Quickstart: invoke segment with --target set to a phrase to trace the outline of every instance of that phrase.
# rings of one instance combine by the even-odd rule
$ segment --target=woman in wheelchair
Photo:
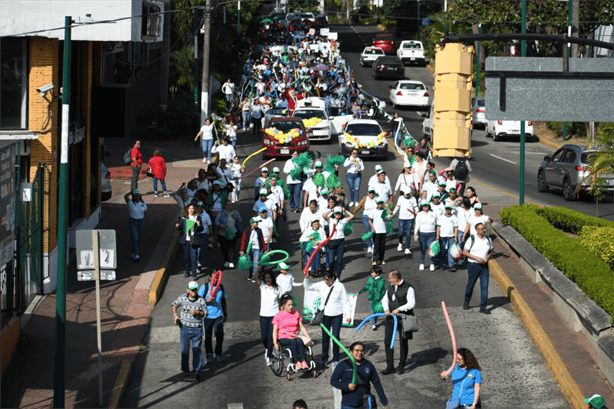
[[[280,347],[288,346],[295,361],[295,366],[297,370],[304,369],[310,369],[310,366],[306,362],[305,347],[302,337],[309,339],[309,336],[302,322],[302,319],[298,311],[294,310],[293,300],[291,295],[287,294],[282,296],[280,302],[281,310],[275,316],[273,320],[273,344],[276,350],[281,353]],[[300,329],[301,336],[297,335]]]
[[[319,216],[311,220],[311,227],[308,227],[301,236],[299,240],[304,251],[304,264],[307,263],[312,254],[322,241],[326,239],[326,234],[324,229],[320,224]],[[309,270],[317,274],[322,273],[321,269],[320,256],[323,249],[319,249],[313,260],[312,265],[310,265]],[[313,241],[311,248],[307,252],[307,244],[311,241]],[[317,238],[318,234],[320,238]]]

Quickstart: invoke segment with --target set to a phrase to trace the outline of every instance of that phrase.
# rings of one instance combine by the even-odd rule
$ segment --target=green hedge
[[[614,227],[603,227],[585,226],[582,230],[578,240],[581,244],[607,263],[611,265],[614,261]]]
[[[588,249],[581,246],[577,240],[566,235],[534,211],[535,207],[525,205],[521,207],[513,206],[502,210],[500,214],[502,222],[514,228],[561,271],[574,282],[598,305],[614,317],[614,275],[608,264],[596,256]]]
[[[553,225],[559,229],[576,234],[579,234],[584,226],[607,227],[614,227],[614,222],[602,219],[577,212],[564,207],[543,207],[531,206],[531,208],[539,215],[543,217]]]

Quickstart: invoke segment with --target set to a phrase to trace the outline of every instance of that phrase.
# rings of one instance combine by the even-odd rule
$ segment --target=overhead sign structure
[[[485,114],[487,120],[521,120],[575,122],[611,122],[614,117],[614,65],[610,59],[517,57],[487,57],[486,62],[486,99]]]
[[[95,272],[96,268],[95,261],[96,252],[94,243],[92,237],[92,230],[76,230],[76,258],[78,273],[78,281],[91,281],[95,280]],[[99,234],[99,257],[100,279],[103,280],[112,281],[116,279],[117,258],[116,239],[116,235],[115,230],[98,230]]]

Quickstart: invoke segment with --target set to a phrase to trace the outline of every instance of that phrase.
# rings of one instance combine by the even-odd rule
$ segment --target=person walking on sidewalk
[[[362,172],[365,168],[362,159],[358,155],[358,149],[352,149],[350,156],[346,158],[343,165],[346,169],[346,180],[348,184],[350,192],[350,200],[349,207],[352,208],[358,205],[359,201],[359,194],[362,178]]]
[[[129,228],[131,236],[132,248],[131,258],[138,262],[140,258],[139,246],[140,240],[144,226],[144,220],[146,217],[151,227],[151,221],[147,210],[147,206],[142,199],[140,192],[137,188],[132,191],[125,194],[124,198],[129,207],[130,218],[129,223]]]
[[[171,197],[167,192],[165,181],[167,171],[166,166],[165,159],[161,156],[161,152],[159,149],[154,151],[153,156],[150,160],[148,164],[151,170],[151,173],[153,177],[153,184],[154,196],[158,198],[158,190],[157,192],[158,180],[161,184],[161,186],[164,193],[164,197]]]
[[[224,260],[224,267],[227,268],[233,269],[236,255],[236,245],[239,236],[242,233],[240,225],[242,219],[239,212],[233,209],[231,200],[227,200],[225,204],[224,210],[218,213],[216,218],[215,223],[218,228],[218,237]]]
[[[491,239],[485,233],[485,225],[482,223],[475,225],[476,235],[471,235],[467,240],[462,254],[468,259],[468,282],[466,288],[463,309],[468,310],[474,287],[479,277],[480,280],[481,296],[480,308],[479,312],[485,314],[490,314],[486,307],[488,296],[489,271],[488,262],[492,255],[494,250]]]
[[[454,243],[458,243],[458,217],[452,214],[453,206],[450,204],[446,204],[445,207],[444,214],[437,218],[437,236],[436,240],[439,240],[440,246],[440,259],[439,264],[442,269],[446,269],[446,263],[452,273],[456,271],[454,258],[450,251],[451,248]]]
[[[212,153],[214,125],[212,123],[211,119],[207,118],[204,125],[201,128],[193,141],[198,141],[198,138],[202,136],[202,139],[203,163],[209,163],[211,159],[211,153]]]
[[[184,253],[184,262],[186,271],[184,277],[189,277],[192,273],[193,279],[197,280],[198,264],[198,250],[201,246],[201,243],[196,243],[196,237],[198,241],[203,240],[196,234],[204,230],[203,225],[203,221],[194,204],[189,204],[186,208],[183,216],[175,226],[176,230],[180,232],[179,244],[183,245]]]
[[[372,266],[371,274],[364,288],[359,291],[357,295],[361,295],[365,292],[368,292],[369,307],[369,313],[372,314],[374,313],[374,304],[380,303],[386,291],[386,285],[385,280],[381,278],[382,269],[378,266]],[[372,328],[375,332],[376,328],[377,317],[372,317],[370,321]]]
[[[472,409],[481,408],[480,396],[482,380],[481,369],[477,359],[471,351],[465,348],[459,348],[457,352],[455,368],[450,375],[446,375],[446,371],[442,372],[440,376],[442,380],[447,380],[451,375],[453,384],[453,392],[451,397],[447,403],[446,408],[463,408]]]
[[[262,231],[258,226],[260,221],[263,220],[258,216],[250,218],[250,228],[244,230],[242,235],[240,247],[240,256],[242,256],[246,253],[250,243],[251,243],[251,249],[249,254],[246,256],[252,261],[253,265],[252,271],[248,271],[248,275],[247,280],[250,281],[255,282],[254,277],[258,269],[260,256],[266,252],[267,248]]]
[[[283,294],[280,286],[276,283],[275,274],[271,271],[262,272],[263,267],[261,265],[254,276],[254,282],[260,289],[260,318],[261,340],[265,349],[265,361],[269,367],[271,363],[269,356],[273,346],[273,319],[280,310],[280,306],[279,301]]]
[[[384,260],[387,229],[387,223],[392,217],[384,206],[384,201],[381,197],[377,197],[376,200],[377,207],[364,213],[368,218],[369,224],[373,233],[373,237],[374,247],[372,257],[372,265],[385,264],[385,260]]]
[[[410,256],[411,252],[410,249],[411,237],[413,230],[415,217],[419,211],[416,199],[412,195],[412,188],[403,185],[400,190],[402,195],[397,199],[397,204],[393,211],[393,215],[399,213],[398,242],[397,251],[402,251],[405,246],[405,254]]]
[[[414,234],[415,240],[419,239],[420,247],[420,263],[419,270],[424,270],[425,256],[428,251],[430,266],[430,271],[435,271],[434,259],[430,254],[430,246],[436,240],[437,217],[434,212],[431,211],[431,204],[427,201],[423,200],[421,203],[421,207],[422,211],[418,213],[415,219],[415,229]]]
[[[231,80],[229,77],[226,82],[222,85],[221,89],[224,95],[226,100],[227,108],[230,111],[234,103],[234,99],[235,85]]]
[[[210,365],[213,361],[213,348],[212,337],[215,333],[216,342],[215,353],[216,357],[219,362],[225,362],[225,358],[222,353],[222,346],[224,338],[224,324],[227,320],[227,306],[226,302],[227,294],[224,285],[220,283],[219,288],[215,294],[215,296],[211,296],[211,289],[216,287],[218,278],[214,280],[213,269],[208,272],[208,283],[203,284],[200,288],[198,293],[200,297],[205,298],[208,312],[207,316],[204,320],[205,343],[206,355],[206,363]]]
[[[181,357],[181,370],[186,377],[190,375],[189,366],[189,351],[191,343],[193,357],[192,366],[195,376],[195,380],[199,381],[201,377],[200,372],[202,368],[202,326],[203,320],[207,315],[207,306],[205,300],[198,295],[198,282],[192,281],[187,284],[187,293],[179,296],[171,305],[174,323],[180,327]],[[180,316],[176,313],[179,306],[181,309]]]
[[[287,160],[284,166],[283,172],[287,174],[286,182],[288,189],[290,193],[290,203],[291,211],[298,213],[300,212],[300,194],[302,187],[302,181],[300,178],[296,179],[289,174],[298,166],[292,161],[298,157],[298,151],[293,151],[291,158]]]
[[[215,141],[212,149],[212,153],[218,153],[220,161],[223,159],[226,159],[226,164],[231,163],[236,155],[235,150],[233,146],[229,144],[229,139],[224,137],[220,146],[218,141]]]
[[[143,162],[142,153],[140,149],[141,144],[138,139],[133,146],[130,154],[132,162],[131,163],[132,176],[131,179],[131,191],[138,190],[138,182]]]

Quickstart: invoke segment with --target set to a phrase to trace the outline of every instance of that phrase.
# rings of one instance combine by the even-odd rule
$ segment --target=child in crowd
[[[386,280],[381,278],[382,269],[378,266],[374,266],[371,271],[371,275],[368,280],[364,288],[359,291],[358,296],[368,291],[368,296],[370,307],[370,314],[374,313],[373,309],[375,304],[380,302],[384,296],[386,292]],[[373,330],[376,330],[376,326],[377,318],[373,316],[370,320],[371,325]]]

